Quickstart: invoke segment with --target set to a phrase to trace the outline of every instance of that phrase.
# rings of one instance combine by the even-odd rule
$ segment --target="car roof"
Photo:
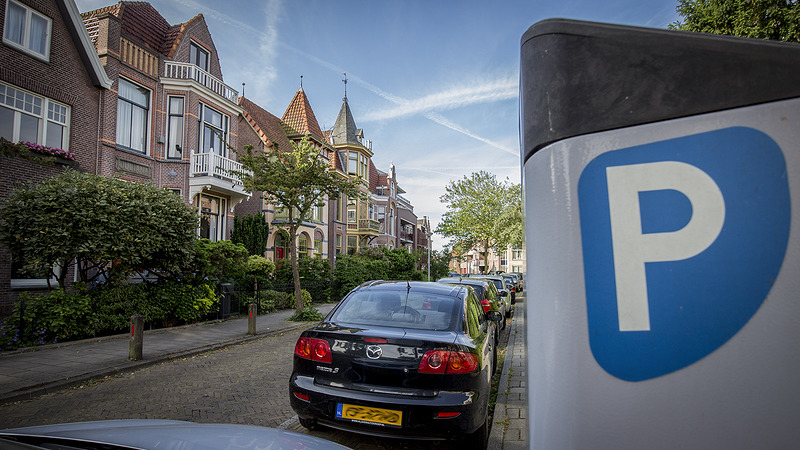
[[[410,289],[415,292],[426,292],[444,295],[458,296],[461,289],[456,287],[434,282],[410,281],[399,281],[375,280],[360,284],[354,291],[362,291],[366,290],[371,291],[404,291]]]
[[[437,283],[458,284],[463,284],[480,285],[489,284],[485,279],[481,279],[476,277],[466,277],[460,278],[452,277],[448,277],[437,280]]]

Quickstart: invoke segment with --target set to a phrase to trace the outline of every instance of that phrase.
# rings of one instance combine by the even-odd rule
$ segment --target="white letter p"
[[[650,331],[650,322],[645,263],[650,262],[676,261],[690,258],[702,252],[714,242],[722,229],[725,217],[725,206],[723,197],[717,185],[710,176],[695,166],[675,161],[660,162],[610,167],[606,168],[617,299],[619,326],[620,331]],[[685,195],[691,203],[692,215],[688,224],[680,230],[658,233],[643,233],[639,200],[640,191],[675,190]]]

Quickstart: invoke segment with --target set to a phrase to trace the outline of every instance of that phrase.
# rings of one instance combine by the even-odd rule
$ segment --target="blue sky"
[[[555,1],[319,0],[153,0],[149,2],[172,24],[183,23],[202,12],[219,54],[225,83],[241,92],[244,81],[246,96],[280,118],[302,82],[322,129],[332,128],[344,97],[343,73],[347,72],[347,98],[357,125],[373,143],[375,165],[385,172],[394,162],[400,183],[418,216],[429,216],[435,228],[445,210],[439,199],[449,183],[482,169],[517,184],[520,180],[518,117],[519,42],[524,32],[537,21],[555,17],[661,28],[679,19],[675,9],[677,0],[559,0]],[[81,13],[115,3],[108,0],[75,0]],[[434,249],[447,242],[440,236],[434,236]]]

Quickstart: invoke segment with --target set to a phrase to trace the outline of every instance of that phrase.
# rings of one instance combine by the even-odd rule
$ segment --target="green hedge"
[[[203,319],[218,307],[218,299],[212,285],[204,284],[194,286],[173,281],[166,281],[152,284],[143,283],[101,288],[85,292],[69,292],[58,289],[36,296],[23,292],[12,313],[0,326],[0,351],[23,347],[125,332],[130,325],[130,316],[140,313],[151,326],[160,327],[196,322]]]

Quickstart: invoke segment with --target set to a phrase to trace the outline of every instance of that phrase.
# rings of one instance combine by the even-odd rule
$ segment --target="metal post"
[[[131,316],[131,334],[129,348],[129,360],[137,361],[143,359],[143,342],[144,320],[144,316],[139,314]]]
[[[256,326],[257,306],[254,302],[249,305],[248,329],[247,334],[250,335],[256,335]]]
[[[432,234],[430,231],[426,231],[427,240],[428,254],[427,270],[428,274],[428,281],[431,281],[431,268],[430,264],[431,248],[431,240]]]

